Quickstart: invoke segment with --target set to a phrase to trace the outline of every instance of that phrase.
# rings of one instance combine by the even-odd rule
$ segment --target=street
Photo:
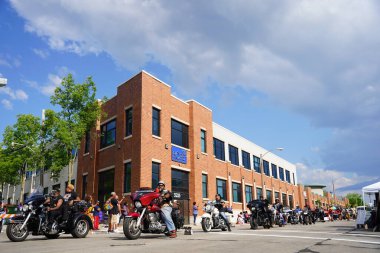
[[[140,239],[133,241],[127,240],[122,233],[107,234],[103,232],[90,233],[86,239],[75,239],[68,235],[63,235],[57,240],[48,240],[41,236],[29,236],[26,241],[19,243],[9,242],[4,230],[0,235],[0,245],[1,253],[20,252],[40,253],[49,252],[71,253],[80,252],[135,252],[188,252],[225,252],[304,252],[363,252],[367,253],[380,252],[380,234],[363,231],[355,231],[355,221],[339,221],[335,222],[319,223],[311,226],[295,225],[288,225],[282,228],[276,227],[269,230],[260,229],[255,231],[249,229],[249,225],[236,225],[231,232],[214,231],[210,233],[204,233],[199,226],[194,229],[194,235],[184,235],[182,229],[178,234],[180,235],[175,239],[170,239],[162,235],[145,234]]]

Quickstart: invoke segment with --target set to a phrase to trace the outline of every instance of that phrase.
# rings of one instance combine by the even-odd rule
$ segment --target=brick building
[[[167,186],[182,203],[185,208],[185,214],[191,214],[188,210],[194,200],[199,204],[213,198],[218,191],[237,212],[245,209],[246,202],[261,195],[273,201],[277,197],[285,204],[291,206],[304,205],[303,191],[297,187],[297,177],[295,165],[262,148],[242,137],[213,122],[211,109],[193,100],[185,101],[177,98],[171,94],[171,87],[148,73],[143,71],[117,87],[117,94],[102,105],[105,115],[94,129],[83,139],[78,161],[77,189],[80,194],[88,193],[103,202],[112,190],[119,194],[132,192],[140,187],[155,187],[159,180],[164,180]],[[260,158],[263,154],[264,183],[261,179]]]

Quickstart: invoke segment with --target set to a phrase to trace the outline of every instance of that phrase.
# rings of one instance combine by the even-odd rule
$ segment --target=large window
[[[83,175],[82,180],[82,199],[85,199],[87,188],[87,175]]]
[[[159,136],[160,136],[160,110],[154,107],[152,109],[152,135]]]
[[[275,192],[275,199],[279,199],[279,192]]]
[[[204,198],[208,198],[208,178],[207,174],[202,174],[202,197]]]
[[[293,195],[289,195],[289,206],[292,210],[294,207]]]
[[[90,142],[91,140],[90,135],[91,137],[90,132],[91,131],[86,131],[85,138],[85,143],[84,154],[89,153],[90,147]]]
[[[286,181],[289,183],[291,183],[290,178],[290,173],[287,169],[286,172]]]
[[[282,193],[282,200],[283,206],[288,206],[286,193]]]
[[[131,192],[131,163],[129,162],[130,163],[125,163],[124,168],[124,193],[127,193]]]
[[[126,131],[125,136],[129,136],[132,135],[132,126],[133,122],[132,124],[133,118],[133,112],[132,108],[130,108],[125,111],[126,127]]]
[[[218,139],[214,138],[213,140],[214,148],[214,154],[217,159],[225,161],[225,149],[224,142]]]
[[[273,177],[277,179],[278,177],[277,169],[277,165],[273,164],[271,164],[272,174]]]
[[[111,145],[115,143],[116,135],[116,119],[110,121],[109,122],[102,125],[101,128],[101,139],[100,148],[103,148]]]
[[[242,151],[242,161],[244,168],[249,169],[251,169],[250,156],[250,154],[248,152],[244,151]]]
[[[221,195],[222,199],[226,199],[227,195],[226,190],[226,180],[218,179],[216,179],[217,193],[217,194]]]
[[[160,175],[159,177],[160,171],[160,163],[158,163],[152,162],[152,189],[156,188],[160,179]]]
[[[264,173],[265,175],[270,176],[269,163],[268,161],[264,160],[263,161],[263,167]]]
[[[261,172],[260,169],[260,159],[259,157],[253,156],[253,158],[254,170],[259,173]]]
[[[268,190],[266,190],[266,199],[270,202],[268,203],[272,203],[272,191]]]
[[[180,146],[185,148],[189,148],[188,133],[188,126],[177,121],[173,119],[171,121],[171,139],[172,143]]]
[[[242,202],[242,197],[241,184],[233,182],[232,184],[233,198],[233,202]]]
[[[229,145],[229,158],[231,163],[235,165],[239,165],[239,159],[238,152],[238,148],[235,147],[231,145]]]
[[[202,129],[201,132],[201,152],[206,153],[207,153],[206,138],[206,131]]]
[[[281,167],[279,167],[279,176],[282,181],[285,181],[284,173],[284,169]]]
[[[258,188],[257,186],[256,191],[257,195],[257,199],[260,199],[260,197],[263,197],[262,192],[262,188]]]
[[[246,201],[247,203],[251,201],[252,199],[252,186],[250,186],[246,185],[245,188],[245,195]]]
[[[189,196],[189,173],[187,172],[172,169],[172,191],[180,193],[183,198],[188,198]]]

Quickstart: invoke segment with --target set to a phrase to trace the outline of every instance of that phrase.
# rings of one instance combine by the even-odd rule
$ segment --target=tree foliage
[[[63,79],[61,86],[57,87],[54,93],[51,97],[51,103],[58,107],[59,111],[46,110],[46,119],[44,123],[47,129],[46,136],[49,141],[51,150],[48,155],[50,161],[52,161],[51,166],[54,175],[59,175],[59,173],[65,166],[69,166],[69,182],[72,176],[74,163],[77,156],[81,141],[86,132],[96,125],[97,120],[100,118],[101,112],[100,105],[96,98],[96,87],[91,77],[87,78],[83,84],[76,83],[70,73]]]
[[[346,196],[346,197],[349,201],[349,205],[352,207],[362,206],[363,204],[362,196],[360,194],[356,193],[348,193]]]

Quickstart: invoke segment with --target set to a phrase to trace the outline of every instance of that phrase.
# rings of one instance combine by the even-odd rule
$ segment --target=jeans
[[[225,214],[225,212],[220,212],[219,214],[220,216],[225,222],[228,228],[230,228],[230,225],[228,220]]]
[[[193,214],[194,220],[194,222],[192,223],[196,224],[196,219],[198,214]]]
[[[176,230],[176,229],[171,216],[172,209],[173,208],[169,206],[165,206],[161,208],[161,213],[162,218],[165,223],[167,227],[168,231],[172,231]]]

